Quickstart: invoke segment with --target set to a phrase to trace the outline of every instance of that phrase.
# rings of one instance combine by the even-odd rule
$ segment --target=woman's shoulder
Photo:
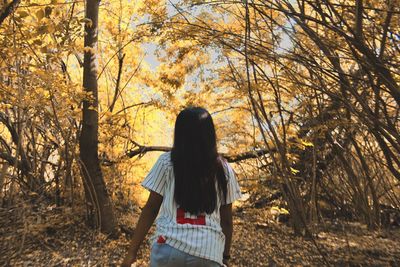
[[[218,159],[223,167],[226,168],[230,165],[229,164],[226,158],[224,157],[222,156],[224,155],[219,154],[218,157]]]
[[[171,156],[171,152],[169,151],[164,153],[163,153],[160,155],[158,160],[159,160],[161,164],[167,167],[172,166]]]
[[[227,180],[229,180],[232,172],[233,172],[233,170],[227,159],[225,158],[221,155],[219,155],[218,158],[224,171],[226,175]]]
[[[222,163],[226,163],[227,161],[227,160],[222,154],[218,154],[218,158]]]

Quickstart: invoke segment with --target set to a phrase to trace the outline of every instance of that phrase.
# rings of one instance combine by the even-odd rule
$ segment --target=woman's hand
[[[223,262],[223,263],[225,267],[229,267],[230,266],[228,262],[229,261],[224,259]]]
[[[228,267],[229,266],[230,254],[230,249],[232,237],[233,228],[232,209],[232,204],[229,204],[225,205],[221,205],[220,210],[221,226],[223,234],[224,232],[225,238],[225,245],[223,255],[223,264]]]
[[[136,260],[136,255],[134,255],[130,253],[128,253],[125,257],[121,265],[121,267],[131,267],[131,266]]]
[[[121,266],[126,267],[131,267],[131,264],[136,261],[137,253],[141,244],[158,214],[160,208],[163,200],[163,197],[156,192],[150,191],[150,195],[145,206],[142,211],[136,226],[134,234],[129,247],[127,255],[125,257]]]

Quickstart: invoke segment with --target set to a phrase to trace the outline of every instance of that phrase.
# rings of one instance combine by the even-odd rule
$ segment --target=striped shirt
[[[218,198],[218,204],[216,209],[212,214],[193,215],[179,208],[174,199],[174,189],[175,181],[170,151],[161,155],[143,182],[142,186],[163,196],[163,200],[160,211],[156,220],[156,230],[154,235],[151,239],[152,245],[161,237],[162,241],[175,248],[191,255],[211,260],[217,262],[222,265],[222,259],[225,242],[225,238],[220,223],[220,217],[219,208],[221,204],[229,204],[240,198],[241,194],[239,186],[232,169],[228,163],[224,161],[223,165],[227,180],[227,197],[225,202]]]

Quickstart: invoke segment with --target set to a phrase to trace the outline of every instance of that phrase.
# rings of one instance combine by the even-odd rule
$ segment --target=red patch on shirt
[[[161,235],[160,235],[157,240],[157,243],[162,244],[166,242],[166,239]]]
[[[179,224],[183,224],[202,225],[206,225],[205,219],[205,215],[199,215],[194,219],[185,217],[185,212],[182,208],[178,208],[177,211],[177,223]]]

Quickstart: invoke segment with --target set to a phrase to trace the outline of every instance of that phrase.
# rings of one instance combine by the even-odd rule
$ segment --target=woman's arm
[[[232,204],[227,204],[229,205],[223,205],[220,207],[221,227],[223,232],[225,236],[225,241],[224,254],[223,252],[224,259],[223,263],[228,266],[228,264],[227,263],[230,257],[230,251],[232,236],[233,230],[232,209]]]
[[[137,223],[132,240],[131,241],[130,246],[121,266],[122,267],[130,267],[133,262],[136,261],[137,253],[141,244],[153,223],[158,214],[161,205],[163,200],[163,198],[160,194],[150,191],[150,195],[145,206],[144,207]]]

